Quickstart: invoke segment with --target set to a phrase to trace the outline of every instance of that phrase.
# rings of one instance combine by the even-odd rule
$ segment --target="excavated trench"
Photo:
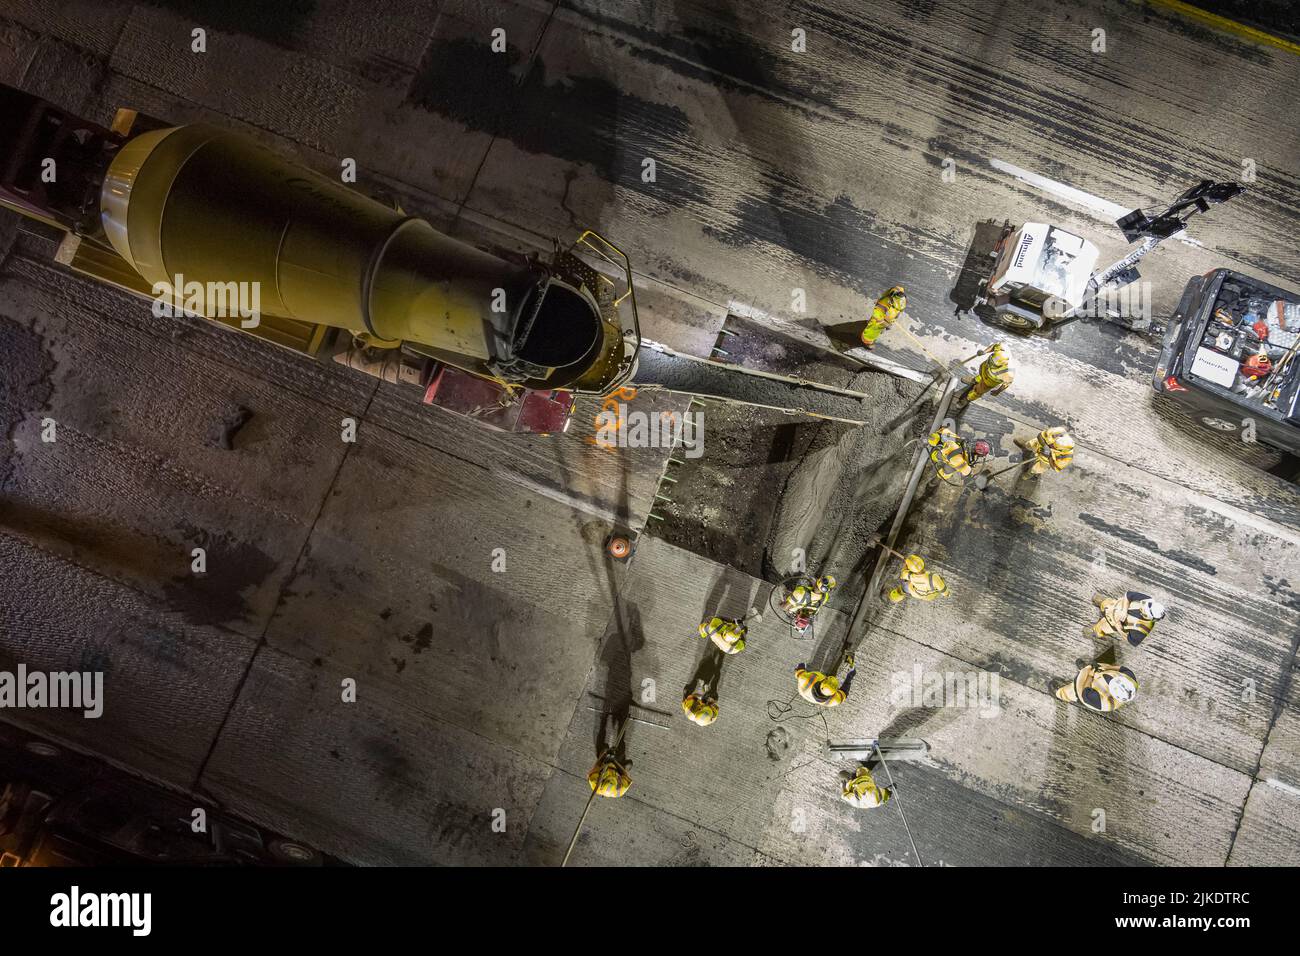
[[[917,440],[925,440],[940,389],[874,370],[865,370],[857,363],[735,316],[729,317],[719,344],[729,352],[725,359],[749,368],[795,376],[869,395],[867,401],[856,401],[853,415],[867,422],[863,427],[708,399],[703,408],[703,454],[673,467],[672,501],[656,510],[664,520],[651,522],[647,532],[718,562],[775,583],[798,569],[800,553],[809,572],[834,574],[842,584],[832,603],[851,611],[863,589],[869,569],[867,538],[888,524],[903,496]]]

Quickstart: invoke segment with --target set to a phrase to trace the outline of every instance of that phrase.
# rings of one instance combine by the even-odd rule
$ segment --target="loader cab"
[[[1099,255],[1097,247],[1087,240],[1054,226],[1042,223],[1027,223],[1017,229],[1007,225],[993,252],[994,267],[978,301],[993,307],[1001,324],[1026,330],[1041,328],[1050,318],[1062,316],[1081,305]]]

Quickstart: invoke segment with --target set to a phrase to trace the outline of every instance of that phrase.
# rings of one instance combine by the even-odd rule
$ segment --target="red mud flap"
[[[546,434],[567,430],[576,400],[574,393],[563,390],[510,390],[497,383],[440,363],[431,375],[423,399],[424,403],[438,406],[490,428],[501,431]]]

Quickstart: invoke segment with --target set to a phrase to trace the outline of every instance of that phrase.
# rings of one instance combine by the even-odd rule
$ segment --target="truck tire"
[[[268,850],[272,857],[282,864],[296,866],[320,866],[322,862],[320,854],[313,849],[301,844],[285,840],[273,840],[268,846]]]
[[[1202,424],[1213,430],[1221,432],[1236,432],[1240,427],[1237,423],[1221,418],[1209,416],[1201,417]]]
[[[1003,327],[1017,331],[1032,331],[1042,328],[1044,321],[1035,322],[1028,318],[1014,313],[996,312],[996,321]]]

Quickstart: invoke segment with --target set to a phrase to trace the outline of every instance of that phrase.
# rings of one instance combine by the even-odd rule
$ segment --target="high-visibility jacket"
[[[925,601],[932,601],[948,593],[946,582],[940,574],[930,571],[913,572],[905,568],[900,575],[902,583],[890,592],[890,597],[895,603],[903,598],[904,588],[912,597]]]
[[[996,395],[1006,390],[1013,382],[1014,376],[1004,359],[997,363],[996,356],[991,355],[982,362],[974,379],[971,383],[972,387],[968,395],[968,400],[974,401],[986,394]]]
[[[972,467],[966,455],[965,445],[955,433],[946,427],[930,435],[929,443],[932,447],[930,457],[940,478],[947,481],[959,475],[964,478],[971,475]]]
[[[1069,702],[1077,702],[1089,709],[1099,712],[1110,712],[1124,705],[1128,701],[1117,701],[1111,692],[1110,685],[1115,677],[1122,674],[1131,680],[1136,689],[1138,683],[1134,674],[1130,669],[1118,665],[1098,663],[1082,667],[1072,684],[1068,684],[1057,690],[1056,695],[1059,699]]]
[[[903,296],[887,293],[876,301],[870,321],[887,327],[892,324],[905,307],[906,300]]]
[[[1036,465],[1041,469],[1048,467],[1061,472],[1071,463],[1073,454],[1073,444],[1062,445],[1059,440],[1068,435],[1064,426],[1055,426],[1042,431],[1029,445],[1037,460]]]
[[[1127,592],[1120,598],[1102,600],[1099,605],[1103,616],[1093,628],[1099,638],[1123,633],[1131,645],[1136,647],[1151,633],[1157,622],[1145,613],[1145,602],[1150,600],[1150,596],[1135,592]]]
[[[683,710],[691,721],[701,726],[707,726],[718,718],[719,710],[716,699],[711,698],[707,699],[698,693],[692,693],[683,699],[682,704]]]
[[[897,317],[906,307],[906,297],[899,287],[894,287],[883,294],[874,306],[871,317],[861,336],[865,345],[872,347],[882,331],[890,326]]]
[[[861,808],[872,808],[880,806],[889,800],[892,795],[890,789],[878,786],[867,768],[859,767],[856,776],[844,783],[842,790],[842,799],[853,806]]]
[[[791,590],[783,603],[784,609],[789,613],[796,613],[803,612],[809,615],[814,614],[829,597],[829,592],[824,592],[813,586],[801,584]]]
[[[606,757],[599,761],[588,774],[589,785],[598,796],[609,798],[617,798],[623,796],[630,787],[631,779],[626,770],[612,757]]]
[[[701,636],[710,641],[726,654],[736,654],[743,650],[745,646],[746,625],[738,621],[714,617],[702,623],[699,630]]]
[[[827,696],[821,683],[827,679],[826,674],[800,668],[795,671],[799,696],[808,701],[819,706],[832,707],[843,703],[847,696],[844,688],[838,688]]]

